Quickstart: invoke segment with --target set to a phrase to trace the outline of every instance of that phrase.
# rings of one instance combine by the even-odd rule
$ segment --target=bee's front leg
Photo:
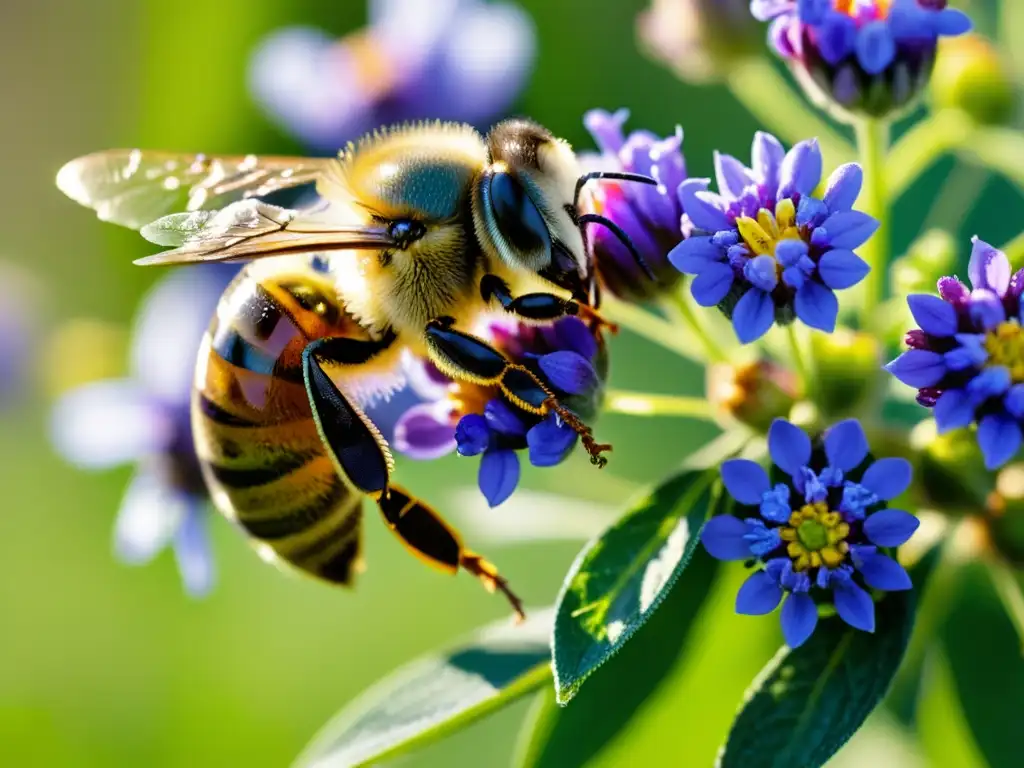
[[[554,412],[568,426],[580,436],[581,441],[591,458],[591,463],[603,468],[608,459],[601,454],[612,449],[610,445],[597,443],[590,428],[574,413],[563,405],[548,385],[526,367],[509,361],[503,354],[481,339],[454,328],[454,318],[443,317],[430,321],[425,331],[429,358],[442,372],[453,378],[481,385],[497,387],[512,404],[529,413],[544,415]]]
[[[540,292],[527,294],[517,297],[513,297],[507,284],[500,278],[492,274],[483,276],[480,285],[481,295],[486,302],[496,299],[504,310],[525,320],[540,321],[549,320],[553,321],[566,316],[579,316],[595,323],[599,326],[605,326],[614,333],[618,330],[615,325],[604,320],[592,307],[559,297],[553,294]]]

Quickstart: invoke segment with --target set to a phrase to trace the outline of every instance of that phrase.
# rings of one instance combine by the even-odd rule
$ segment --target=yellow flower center
[[[989,365],[1005,366],[1010,372],[1012,380],[1016,383],[1024,382],[1024,332],[1017,320],[1011,320],[1000,324],[995,328],[987,333],[984,343],[985,348],[989,355]]]
[[[759,209],[756,219],[746,216],[736,218],[736,225],[742,239],[754,255],[768,255],[774,258],[776,246],[780,241],[789,239],[800,240],[800,234],[796,224],[796,210],[793,201],[787,197],[778,202],[774,214],[766,208]],[[781,267],[776,261],[776,269],[781,273]]]
[[[861,10],[861,6],[868,5],[862,0],[834,0],[834,6],[836,10],[849,16],[856,18]],[[875,12],[875,18],[884,19],[888,18],[892,0],[874,0],[869,4],[874,6]]]
[[[787,543],[787,553],[792,560],[794,569],[800,571],[823,566],[834,568],[841,564],[849,551],[849,545],[845,540],[850,531],[850,527],[837,512],[830,511],[825,501],[806,505],[792,512],[787,526],[782,527],[779,531],[781,539]]]

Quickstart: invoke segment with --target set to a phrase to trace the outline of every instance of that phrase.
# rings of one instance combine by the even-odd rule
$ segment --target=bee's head
[[[490,163],[474,193],[474,220],[484,248],[490,256],[514,271],[529,271],[570,292],[576,300],[589,304],[594,271],[580,232],[575,201],[575,190],[580,171],[576,158],[568,144],[531,120],[513,119],[497,124],[487,136]]]

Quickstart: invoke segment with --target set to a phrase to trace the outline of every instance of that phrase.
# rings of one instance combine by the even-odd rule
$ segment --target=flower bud
[[[934,507],[951,516],[975,515],[986,506],[995,487],[994,477],[985,467],[983,456],[973,435],[967,430],[955,430],[940,435],[934,420],[927,420],[918,424],[912,431],[910,441],[916,457],[917,467],[915,475],[922,505]]]
[[[832,421],[857,412],[865,402],[877,397],[884,382],[879,373],[882,363],[882,350],[877,340],[871,335],[840,327],[832,334],[811,334],[811,350],[815,368],[814,376],[817,393],[816,400],[826,421]]]
[[[931,84],[931,95],[934,105],[939,108],[955,108],[964,112],[980,125],[1006,125],[1012,118],[1017,103],[1011,76],[997,50],[990,41],[980,35],[972,34],[941,41]]]
[[[971,28],[971,21],[962,11],[946,7],[946,0],[820,0],[813,2],[774,0],[752,0],[752,13],[761,20],[773,20],[770,36],[777,52],[785,59],[810,98],[840,119],[850,121],[853,116],[887,117],[908,109],[931,78],[939,37],[963,35]]]
[[[749,14],[749,0],[652,0],[651,6],[640,14],[637,20],[637,32],[641,45],[651,57],[667,65],[685,82],[704,83],[722,78],[738,60],[761,53],[763,37],[754,19]]]
[[[720,363],[709,366],[707,373],[706,390],[708,400],[725,414],[765,434],[774,419],[787,417],[800,394],[798,379],[790,370],[770,360],[759,360],[742,364]]]

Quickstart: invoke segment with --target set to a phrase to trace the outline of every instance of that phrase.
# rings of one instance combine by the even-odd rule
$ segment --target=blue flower
[[[58,451],[70,462],[87,469],[101,469],[132,462],[137,470],[125,493],[115,525],[114,548],[117,557],[128,564],[148,564],[166,545],[172,546],[187,593],[202,597],[213,587],[214,567],[205,528],[208,497],[193,446],[189,402],[198,347],[224,288],[237,270],[232,266],[211,265],[175,272],[163,280],[144,300],[133,334],[131,378],[96,382],[68,392],[54,407],[51,425],[52,439]]]
[[[773,21],[769,35],[773,49],[787,61],[811,97],[850,112],[881,116],[907,106],[927,83],[935,60],[937,42],[940,37],[962,35],[971,29],[971,20],[961,11],[946,7],[945,0],[766,0],[751,0],[751,12],[760,21]]]
[[[465,457],[481,456],[477,485],[492,508],[507,500],[518,486],[521,468],[519,452],[526,451],[529,462],[536,467],[550,467],[563,463],[577,443],[578,434],[553,413],[542,417],[515,407],[492,388],[448,381],[428,364],[410,378],[425,401],[400,416],[395,429],[395,448],[401,453],[417,459],[433,459],[455,450]],[[567,317],[550,326],[532,326],[521,324],[493,324],[487,335],[508,358],[529,368],[551,388],[561,401],[584,419],[595,415],[607,370],[602,348],[587,325],[576,317]]]
[[[633,182],[604,181],[591,183],[581,201],[581,213],[597,213],[611,220],[625,232],[657,279],[651,282],[621,241],[608,229],[594,224],[587,229],[587,240],[603,286],[615,295],[628,300],[641,301],[672,289],[681,277],[667,260],[667,253],[683,239],[682,208],[675,191],[686,178],[686,164],[681,150],[682,132],[662,139],[647,131],[636,131],[624,136],[622,127],[628,117],[628,110],[619,110],[613,114],[602,110],[592,110],[583,117],[585,124],[602,153],[596,157],[580,156],[584,168],[637,173],[652,177],[658,182],[657,186]]]
[[[932,410],[940,434],[977,423],[977,438],[988,468],[995,469],[1010,461],[1020,450],[1024,428],[1024,318],[1020,298],[1024,287],[1024,269],[1013,274],[1006,254],[975,237],[968,272],[971,289],[955,277],[943,277],[938,284],[938,295],[918,294],[908,296],[908,304],[919,328],[910,331],[904,338],[909,349],[885,367],[901,382],[918,389],[918,402]]]
[[[534,27],[526,12],[511,3],[456,0],[437,3],[414,0],[371,0],[368,4],[368,26],[339,40],[318,29],[302,27],[279,29],[264,40],[250,61],[249,86],[255,100],[286,130],[317,151],[336,152],[344,143],[377,127],[422,119],[453,120],[485,127],[505,113],[523,87],[532,68],[535,50]]]
[[[822,159],[817,140],[802,141],[787,153],[775,137],[761,131],[754,137],[751,169],[729,155],[715,154],[718,194],[708,191],[709,179],[688,179],[677,190],[685,213],[695,232],[669,253],[669,259],[679,271],[696,276],[690,285],[694,298],[701,306],[719,306],[731,319],[740,342],[751,343],[765,334],[774,323],[787,324],[796,317],[810,327],[831,333],[836,323],[838,304],[834,291],[851,287],[865,278],[869,266],[852,251],[871,238],[879,223],[869,215],[852,209],[862,186],[862,169],[856,164],[841,165],[830,177],[822,200],[811,196],[822,175]]]
[[[773,485],[766,470],[753,461],[742,459],[727,460],[721,467],[722,483],[740,507],[741,516],[721,515],[710,519],[700,534],[703,545],[713,557],[723,560],[755,560],[758,567],[739,590],[736,603],[737,613],[755,615],[771,613],[785,599],[780,617],[787,644],[795,649],[809,638],[817,623],[819,603],[832,603],[841,619],[854,628],[874,632],[874,602],[865,588],[893,592],[912,588],[908,574],[885,549],[901,546],[913,535],[919,523],[915,516],[899,509],[888,509],[885,503],[904,493],[911,481],[910,462],[898,458],[870,459],[866,437],[857,420],[840,421],[825,433],[821,447],[816,450],[807,434],[786,420],[776,420],[769,429],[768,442],[778,481]]]

